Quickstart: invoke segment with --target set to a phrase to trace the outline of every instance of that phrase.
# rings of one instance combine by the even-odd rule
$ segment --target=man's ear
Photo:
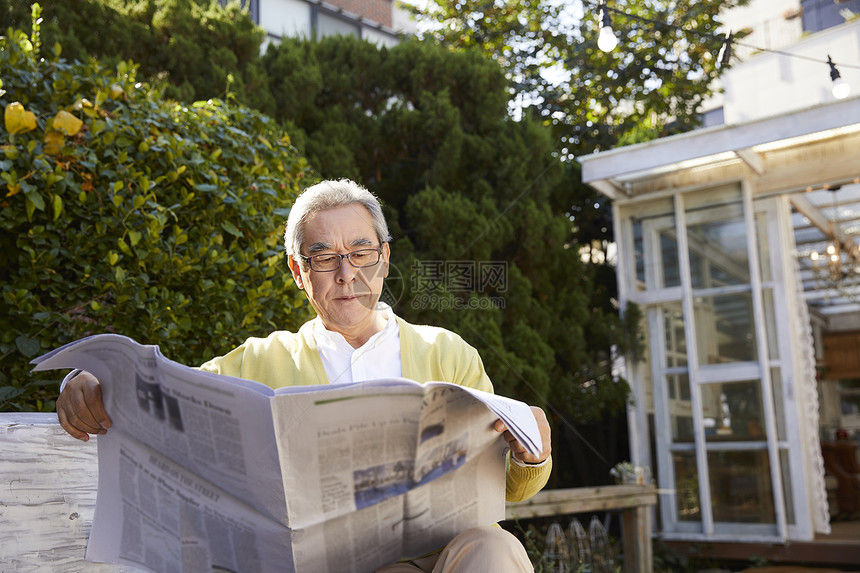
[[[384,273],[383,278],[387,278],[389,274],[390,260],[390,252],[389,243],[385,242],[387,243],[383,243],[383,253]]]
[[[299,289],[304,289],[303,279],[301,274],[301,270],[300,263],[291,255],[287,255],[287,263],[289,267],[293,277]]]

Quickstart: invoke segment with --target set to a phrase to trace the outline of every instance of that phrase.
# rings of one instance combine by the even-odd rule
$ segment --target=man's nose
[[[343,283],[354,281],[357,270],[351,263],[348,258],[344,257],[341,262],[340,267],[336,271],[336,280]]]

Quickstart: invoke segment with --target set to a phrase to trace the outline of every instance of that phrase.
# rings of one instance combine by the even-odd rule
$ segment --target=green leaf
[[[38,191],[32,191],[30,192],[25,192],[26,199],[37,209],[41,211],[45,210],[45,203],[43,198]]]
[[[130,256],[134,254],[133,253],[130,248],[125,241],[121,238],[117,239],[117,244],[121,252],[125,254]]]
[[[0,386],[0,401],[8,401],[24,393],[25,388],[21,388],[10,386]]]
[[[40,343],[37,339],[31,338],[25,335],[19,335],[15,340],[15,344],[18,349],[25,357],[30,358],[40,353],[41,349]]]
[[[241,238],[245,236],[236,228],[234,224],[228,221],[224,221],[221,225],[221,228],[228,233],[236,237]]]
[[[142,236],[140,232],[132,230],[128,232],[129,241],[130,241],[132,247],[136,246],[139,242]]]
[[[61,196],[54,194],[56,195],[52,195],[53,216],[53,220],[56,221],[60,216],[62,212],[63,208],[63,202]]]

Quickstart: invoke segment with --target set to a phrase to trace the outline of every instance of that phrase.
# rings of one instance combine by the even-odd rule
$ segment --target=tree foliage
[[[249,106],[264,113],[272,113],[275,100],[268,88],[259,57],[261,43],[266,35],[235,2],[222,4],[215,0],[42,0],[42,40],[46,46],[62,45],[63,57],[70,61],[96,58],[106,69],[113,69],[121,60],[131,60],[137,64],[141,76],[163,86],[165,97],[189,103],[210,98],[224,98],[229,94]],[[0,22],[23,29],[30,27],[30,2],[18,0],[0,0]]]
[[[444,45],[481,51],[496,60],[505,69],[522,106],[536,110],[546,124],[553,126],[562,155],[570,157],[614,146],[636,128],[641,138],[689,130],[698,124],[701,103],[712,93],[713,82],[719,73],[716,58],[724,34],[717,17],[721,10],[744,4],[749,0],[609,1],[612,26],[620,43],[614,51],[605,54],[596,47],[599,27],[598,1],[571,3],[554,0],[432,0],[415,16],[429,28],[428,35]]]
[[[614,305],[614,279],[612,267],[585,264],[570,213],[571,196],[585,192],[576,166],[557,160],[553,131],[529,116],[515,122],[507,113],[507,79],[498,65],[475,51],[450,51],[431,42],[407,41],[385,50],[352,38],[326,38],[314,44],[291,39],[269,49],[263,60],[274,92],[288,94],[280,100],[277,115],[301,144],[311,163],[327,178],[348,175],[364,182],[384,200],[395,237],[388,296],[397,313],[414,322],[440,325],[454,330],[479,349],[497,391],[548,408],[559,431],[566,423],[582,425],[623,411],[628,391],[627,384],[610,373],[610,355],[613,344],[623,351],[635,342],[635,316],[625,324]],[[596,483],[611,468],[593,461],[594,474],[567,461],[558,464],[557,483]],[[627,453],[610,451],[619,444],[606,440],[600,447],[607,458]],[[579,443],[576,452],[559,459],[584,459]],[[584,206],[580,219],[598,216]],[[502,276],[491,274],[500,267]]]
[[[273,121],[247,108],[215,100],[186,107],[163,99],[161,93],[136,80],[136,66],[122,61],[112,73],[93,62],[85,64],[40,58],[38,36],[10,29],[0,41],[0,108],[5,110],[4,128],[0,130],[0,266],[3,270],[0,304],[0,409],[53,409],[58,374],[30,375],[28,359],[86,334],[111,331],[160,345],[167,356],[191,365],[228,350],[249,335],[296,326],[309,316],[303,299],[283,266],[278,221],[286,219],[286,207],[309,176],[306,163]]]

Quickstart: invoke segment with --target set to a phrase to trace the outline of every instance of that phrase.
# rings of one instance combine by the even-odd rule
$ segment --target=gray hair
[[[285,254],[295,256],[301,254],[301,249],[304,239],[306,222],[311,215],[317,212],[348,205],[359,204],[365,207],[371,215],[371,222],[380,244],[388,242],[392,239],[379,201],[375,195],[359,184],[348,179],[322,181],[308,188],[298,196],[289,214],[284,236]]]

